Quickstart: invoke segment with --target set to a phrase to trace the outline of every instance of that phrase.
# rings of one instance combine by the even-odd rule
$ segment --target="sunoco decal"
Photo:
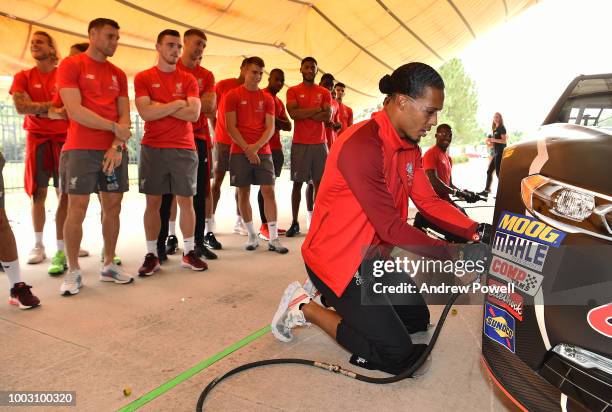
[[[589,311],[587,315],[587,320],[590,326],[596,331],[609,338],[612,338],[612,302],[604,305],[594,308]]]
[[[514,353],[515,351],[515,319],[506,311],[496,306],[486,302],[485,307],[483,331],[485,335]]]
[[[546,258],[548,252],[549,246],[500,231],[496,232],[492,247],[493,254],[538,271],[542,271]]]
[[[495,256],[494,255],[489,269],[489,273],[504,280],[512,282],[516,287],[519,290],[529,295],[534,296],[541,286],[543,278],[543,276],[537,273],[531,271],[513,263]]]
[[[488,300],[506,310],[514,317],[520,321],[523,319],[523,304],[524,306],[523,298],[519,293],[504,292],[499,287],[507,285],[507,283],[501,283],[489,277],[487,284],[490,286],[494,286],[498,287],[488,293]]]
[[[546,224],[536,219],[523,215],[507,212],[503,212],[500,218],[497,228],[498,230],[540,243],[556,247],[559,247],[566,234],[565,233]]]

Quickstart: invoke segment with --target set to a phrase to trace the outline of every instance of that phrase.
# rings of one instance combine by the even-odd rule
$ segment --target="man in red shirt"
[[[37,65],[31,69],[22,71],[15,75],[10,91],[18,113],[25,115],[24,128],[27,132],[24,185],[26,192],[32,199],[31,212],[35,236],[35,245],[29,255],[27,262],[32,265],[42,262],[46,257],[43,242],[43,230],[45,222],[45,202],[50,178],[53,178],[53,183],[56,189],[59,185],[59,155],[66,136],[68,125],[63,107],[55,108],[52,101],[58,97],[56,83],[57,65],[59,58],[54,40],[47,32],[37,31],[31,38],[30,51]],[[56,215],[56,228],[57,250],[49,270],[50,275],[60,275],[66,270],[66,263],[63,230],[67,207],[67,195],[60,195]]]
[[[2,246],[0,249],[0,262],[2,270],[7,275],[10,290],[9,295],[9,303],[17,306],[21,309],[28,309],[40,305],[40,300],[30,292],[32,287],[21,280],[21,274],[15,239],[5,211],[5,193],[3,176],[2,172],[5,164],[5,159],[0,151],[0,243]]]
[[[452,181],[452,160],[448,153],[448,149],[452,140],[452,128],[447,124],[441,124],[437,127],[435,136],[436,140],[436,144],[426,151],[423,157],[423,167],[428,178],[434,190],[439,197],[447,201],[465,214],[465,210],[452,201],[450,197],[451,194],[469,203],[473,203],[479,200],[479,196],[474,193],[467,190],[462,190],[456,187]],[[439,233],[443,234],[448,241],[460,241],[460,239],[448,232],[434,225],[425,218],[422,214],[417,212],[414,222],[414,226],[420,229],[430,228]]]
[[[347,106],[343,103],[343,99],[345,95],[345,89],[346,87],[344,83],[338,82],[334,87],[336,99],[339,105],[339,120],[341,124],[341,128],[339,129],[338,134],[339,136],[345,130],[353,124],[353,112],[351,108]]]
[[[392,306],[389,295],[381,294],[387,303],[371,305],[362,302],[362,283],[365,278],[366,292],[370,281],[361,263],[370,260],[364,253],[373,247],[385,248],[395,246],[432,255],[448,256],[447,243],[430,237],[408,224],[408,197],[431,220],[458,236],[475,241],[479,239],[477,232],[478,225],[435,194],[422,168],[419,141],[437,121],[437,112],[442,109],[444,98],[444,82],[434,69],[422,63],[410,63],[383,77],[378,85],[382,93],[394,95],[387,106],[373,117],[339,136],[328,160],[310,230],[302,246],[302,251],[312,287],[308,288],[311,292],[316,288],[335,311],[327,309],[313,302],[307,291],[297,282],[292,283],[286,290],[271,325],[274,336],[281,341],[290,341],[293,337],[291,329],[311,322],[318,326],[352,354],[351,363],[396,374],[414,365],[426,346],[413,344],[409,333],[426,330],[429,323],[429,312],[421,294],[409,294],[410,304],[405,306]]]
[[[210,175],[212,159],[211,152],[212,145],[209,127],[208,118],[213,116],[216,109],[216,96],[214,92],[214,86],[215,82],[213,73],[200,65],[200,60],[208,42],[204,31],[196,29],[189,29],[184,34],[184,46],[182,54],[176,65],[177,69],[188,72],[196,78],[201,104],[201,111],[198,120],[192,124],[198,156],[197,192],[193,200],[196,221],[195,226],[195,252],[198,257],[203,256],[207,259],[216,259],[217,255],[207,248],[221,249],[221,245],[216,239],[212,230],[208,227],[212,211],[212,207],[210,191]],[[168,236],[169,223],[171,212],[173,195],[167,193],[163,198],[160,210],[161,226],[157,249],[172,255],[176,250],[179,243],[174,232]]]
[[[144,215],[144,224],[147,252],[143,264],[138,271],[139,276],[150,276],[160,268],[159,258],[156,254],[158,237],[161,223],[159,212],[163,195],[170,193],[176,196],[178,206],[180,210],[180,225],[183,236],[184,248],[182,266],[197,271],[204,271],[208,265],[195,255],[194,246],[195,213],[193,207],[193,198],[197,190],[197,179],[198,157],[194,140],[192,123],[199,119],[201,108],[198,85],[196,79],[186,71],[177,69],[177,65],[182,47],[180,35],[177,31],[168,29],[158,33],[156,47],[158,54],[158,65],[136,74],[134,84],[137,110],[145,122],[145,131],[141,144],[141,152],[139,168],[139,184],[140,192],[146,194],[146,207]]]
[[[288,118],[283,103],[277,95],[279,91],[283,88],[285,79],[284,72],[280,69],[276,68],[271,70],[268,81],[268,86],[263,91],[273,97],[275,109],[274,116],[274,132],[269,142],[270,147],[272,154],[275,176],[279,178],[284,164],[284,156],[280,136],[280,130],[286,131],[290,131],[292,127],[291,123]],[[259,237],[265,240],[270,240],[269,230],[265,213],[264,199],[260,188],[258,195],[258,203],[262,225],[259,232]],[[278,229],[279,234],[283,233],[282,229]]]
[[[64,230],[69,270],[60,289],[63,295],[72,295],[78,293],[82,284],[78,255],[82,234],[82,226],[91,193],[99,192],[103,214],[102,223],[105,257],[99,280],[117,283],[130,283],[134,280],[113,262],[120,224],[119,217],[123,192],[128,191],[128,156],[124,145],[131,135],[127,79],[124,72],[106,60],[116,52],[119,36],[119,25],[113,19],[97,18],[88,24],[89,46],[86,52],[64,59],[60,65],[57,76],[58,89],[70,121],[67,137],[60,158],[60,190],[68,195],[68,210]]]
[[[314,187],[314,196],[315,200],[324,169],[328,151],[326,143],[325,123],[332,120],[331,96],[330,91],[313,83],[315,79],[318,69],[316,60],[312,57],[307,57],[302,60],[300,70],[304,82],[287,90],[287,111],[295,123],[291,152],[291,179],[294,183],[292,191],[292,223],[286,234],[289,238],[300,233],[298,218],[302,184],[312,180]]]
[[[229,171],[230,149],[232,144],[232,140],[227,130],[225,117],[224,100],[225,95],[231,90],[242,85],[244,82],[245,59],[241,63],[239,78],[230,78],[219,81],[215,86],[215,91],[217,99],[217,114],[214,120],[214,145],[213,152],[214,162],[213,167],[212,200],[212,216],[210,221],[213,228],[215,227],[215,221],[214,216],[220,196],[220,191],[225,175]],[[236,190],[235,198],[236,200],[236,222],[234,228],[234,233],[246,235],[246,229],[240,214],[238,203],[238,195]]]
[[[238,198],[240,211],[248,233],[248,240],[245,246],[246,250],[252,251],[258,247],[258,242],[252,219],[252,211],[250,203],[250,185],[259,185],[264,199],[265,211],[270,236],[268,250],[283,254],[287,253],[288,249],[282,246],[278,238],[277,215],[277,209],[274,191],[275,171],[270,147],[268,143],[274,132],[274,101],[271,95],[258,88],[263,74],[264,62],[260,57],[251,57],[246,59],[244,69],[245,80],[242,86],[232,89],[225,97],[224,107],[227,130],[232,139],[230,162],[230,184],[238,188]]]

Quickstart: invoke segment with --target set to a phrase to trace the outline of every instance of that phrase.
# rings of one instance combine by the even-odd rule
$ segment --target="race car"
[[[507,293],[496,291],[486,295],[484,305],[482,343],[483,361],[492,379],[520,409],[534,411],[612,411],[612,74],[578,76],[570,84],[548,115],[534,138],[506,148],[503,154],[493,222],[492,253],[486,279],[488,285],[508,285]]]

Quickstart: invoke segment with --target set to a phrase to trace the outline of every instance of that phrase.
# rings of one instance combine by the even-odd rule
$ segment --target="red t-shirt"
[[[65,88],[79,88],[82,106],[104,118],[114,122],[118,121],[119,117],[117,101],[119,97],[128,97],[127,77],[123,71],[108,61],[102,62],[95,61],[85,53],[65,58],[59,66],[57,76],[57,84],[58,90]],[[79,149],[84,150],[107,150],[111,145],[114,139],[114,134],[110,131],[89,128],[71,119],[66,141],[63,147],[63,151]]]
[[[199,65],[198,65],[192,69],[185,66],[179,58],[177,64],[177,68],[193,75],[197,81],[200,97],[206,93],[214,92],[215,79],[212,72]],[[210,131],[207,117],[202,112],[198,120],[192,124],[195,139],[205,140],[209,149],[212,145]]]
[[[217,98],[217,118],[215,128],[215,142],[218,142],[230,145],[232,144],[232,140],[226,129],[224,99],[225,95],[231,90],[242,85],[237,78],[230,78],[219,81],[215,86],[215,91]]]
[[[33,67],[32,69],[21,71],[15,75],[9,92],[12,96],[15,92],[27,93],[33,102],[47,102],[54,101],[58,95],[58,90],[56,84],[57,67],[47,73],[41,72],[37,67]],[[33,115],[25,115],[23,128],[31,133],[44,134],[66,134],[69,124],[67,120],[54,120],[46,118],[40,118]]]
[[[278,96],[274,95],[266,88],[264,92],[274,98],[274,104],[275,108],[274,113],[275,118],[280,118],[288,120],[285,108],[282,102]],[[275,130],[273,135],[269,141],[270,148],[273,150],[282,150],[282,145],[280,139],[280,130],[275,127]]]
[[[325,127],[326,138],[328,147],[331,148],[337,136],[337,131],[332,127]],[[332,99],[331,103],[332,111],[332,122],[339,122],[339,105],[336,100]]]
[[[339,108],[339,121],[342,126],[338,132],[338,136],[345,130],[353,124],[353,112],[351,108],[347,106],[340,102],[338,102]]]
[[[452,166],[452,160],[448,153],[441,150],[437,145],[433,145],[423,156],[423,166],[424,170],[437,170],[437,175],[442,182],[448,186],[450,186]]]
[[[301,82],[299,85],[289,88],[287,92],[287,105],[297,102],[299,109],[314,108],[323,108],[326,104],[331,105],[331,93],[326,89],[317,85],[308,86]],[[306,144],[317,144],[326,143],[326,137],[324,123],[310,119],[295,120],[295,126],[293,138],[293,143]]]
[[[180,99],[185,100],[189,97],[199,97],[198,85],[194,77],[185,71],[177,70],[170,72],[163,72],[155,66],[136,75],[134,81],[135,94],[136,98],[147,96],[153,101],[165,104]],[[167,116],[160,119],[151,121],[145,121],[144,133],[142,144],[153,147],[162,148],[195,149],[192,123],[171,116]]]
[[[265,118],[268,114],[274,116],[274,102],[271,96],[260,89],[256,91],[249,91],[243,86],[231,90],[225,95],[225,113],[234,112],[236,113],[237,128],[245,141],[250,144],[257,142],[261,137],[265,130]],[[258,152],[260,154],[271,154],[270,146],[267,142]],[[237,144],[232,142],[231,149],[231,153],[245,153]]]

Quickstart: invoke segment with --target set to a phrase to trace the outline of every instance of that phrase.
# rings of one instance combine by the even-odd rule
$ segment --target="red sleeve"
[[[274,101],[272,97],[266,93],[264,93],[264,97],[265,113],[270,115],[275,116],[275,106]]]
[[[331,105],[331,99],[332,101],[331,93],[326,89],[325,88],[325,92],[323,95],[322,105],[328,104],[326,105]]]
[[[9,94],[13,95],[13,93],[18,92],[27,92],[28,86],[28,81],[24,71],[21,71],[15,75],[11,86],[9,92]]]
[[[139,72],[135,77],[134,82],[135,96],[136,98],[146,96],[150,96],[147,83],[146,74],[143,72]]]
[[[58,69],[56,77],[57,87],[59,91],[63,88],[79,88],[78,79],[79,81],[80,68],[78,62],[73,58],[65,58],[61,63]]]
[[[407,246],[444,246],[445,242],[431,238],[402,219],[391,194],[388,189],[383,170],[383,161],[382,144],[375,130],[363,130],[368,133],[361,136],[365,138],[352,138],[345,142],[338,157],[338,168],[375,230],[379,238],[385,243],[402,247]]]
[[[478,223],[470,219],[450,203],[442,199],[437,195],[432,186],[422,167],[416,166],[414,173],[414,179],[413,186],[410,198],[412,199],[415,205],[428,221],[441,228],[446,230],[455,235],[468,240],[472,240],[472,235],[477,231]]]
[[[233,90],[232,90],[225,95],[225,113],[223,114],[230,112],[237,112],[238,101],[238,97],[237,93]]]
[[[278,117],[282,119],[288,120],[288,117],[284,105],[280,99],[277,99],[277,103],[279,107],[278,112]]]
[[[203,93],[207,93],[214,92],[215,87],[215,81],[214,74],[210,71],[208,71],[205,79],[204,80],[203,89]]]
[[[438,160],[434,152],[434,148],[430,148],[423,156],[423,168],[426,170],[437,170],[437,160]]]
[[[222,90],[222,86],[221,88],[222,83],[220,82],[218,83],[216,83],[214,87],[214,90],[216,94],[217,100],[217,105],[219,105],[221,98]]]
[[[119,97],[128,97],[128,88],[127,77],[125,73],[123,71],[119,70],[119,86],[120,88],[119,93]]]
[[[297,101],[297,100],[294,88],[293,87],[288,89],[286,95],[286,99],[287,105],[291,103],[296,103]]]
[[[351,126],[353,123],[353,113],[352,109],[347,107],[348,111],[349,115],[348,113],[347,127]]]
[[[187,98],[192,97],[199,97],[199,90],[198,86],[197,81],[193,75],[186,73],[186,80],[188,84],[187,85],[186,96]]]

